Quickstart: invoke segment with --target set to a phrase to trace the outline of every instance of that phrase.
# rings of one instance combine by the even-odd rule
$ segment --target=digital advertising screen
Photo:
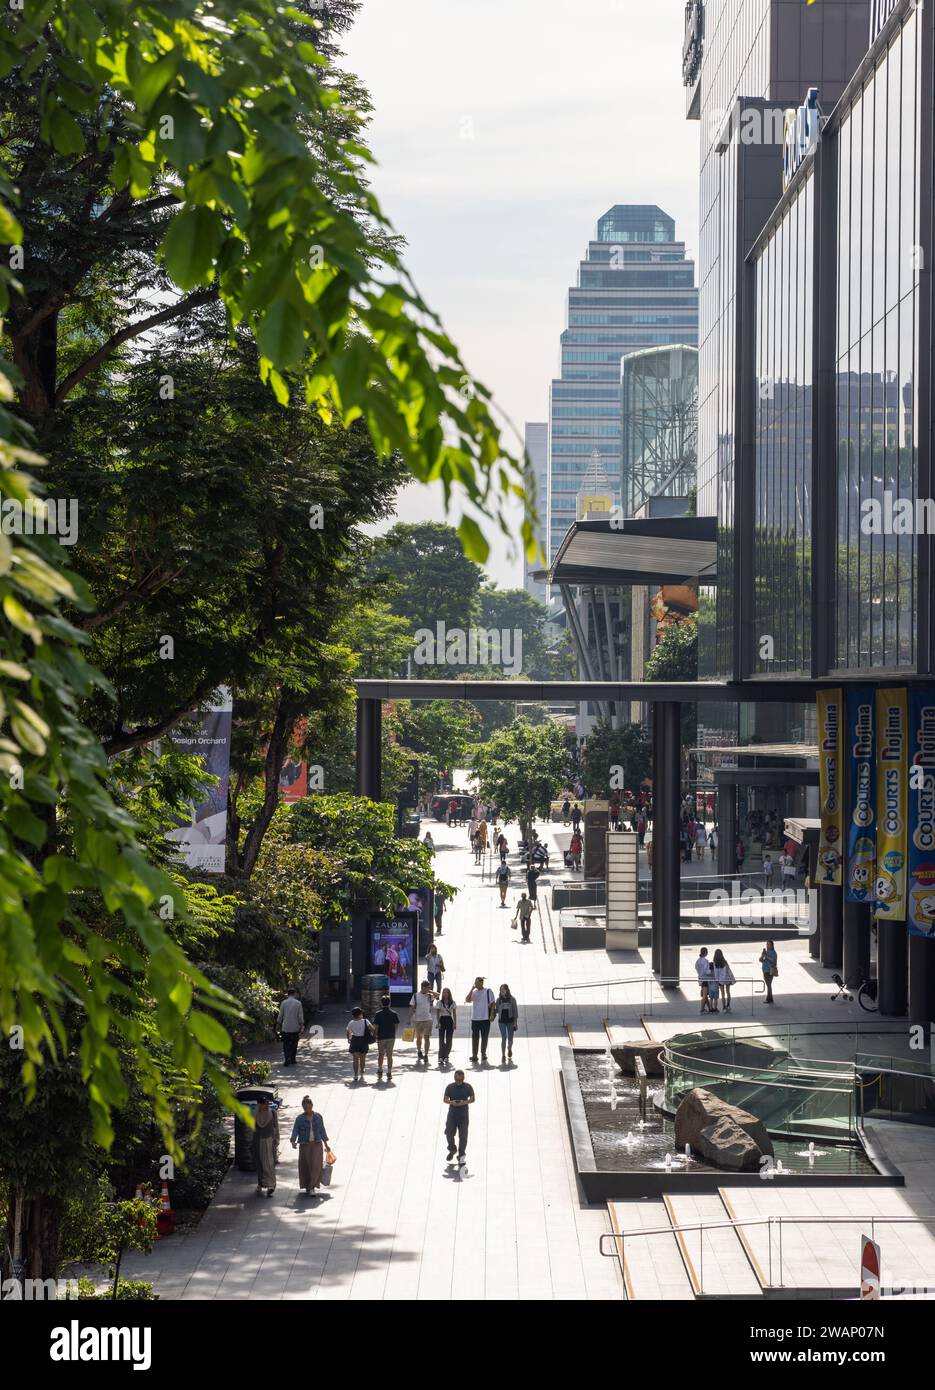
[[[391,918],[377,917],[371,919],[368,949],[368,973],[387,974],[390,994],[412,994],[416,991],[418,970],[417,913],[404,911]]]

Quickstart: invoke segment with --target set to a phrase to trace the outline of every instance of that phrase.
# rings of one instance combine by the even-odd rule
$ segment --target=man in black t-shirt
[[[457,1140],[459,1164],[465,1161],[468,1132],[469,1114],[468,1108],[475,1100],[473,1087],[465,1083],[465,1074],[463,1070],[455,1070],[454,1081],[447,1086],[444,1093],[444,1101],[449,1105],[445,1131],[448,1148],[447,1158],[450,1162],[455,1156],[456,1135]]]
[[[391,997],[386,995],[381,998],[382,1008],[374,1016],[372,1021],[377,1030],[378,1060],[378,1082],[382,1080],[383,1064],[386,1059],[388,1081],[392,1079],[393,1050],[396,1037],[396,1031],[400,1023],[399,1017],[391,1008]]]

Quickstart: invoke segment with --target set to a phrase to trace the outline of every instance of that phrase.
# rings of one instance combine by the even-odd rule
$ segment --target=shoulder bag
[[[492,1022],[497,1018],[497,1003],[496,998],[491,990],[488,988],[487,992],[489,1004],[488,1011],[489,1020]]]

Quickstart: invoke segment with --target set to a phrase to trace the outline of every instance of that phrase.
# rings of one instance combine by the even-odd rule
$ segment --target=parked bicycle
[[[867,1012],[878,1012],[878,981],[862,973],[856,996],[859,1006]],[[831,997],[833,1002],[840,998],[848,1002],[853,1002],[855,995],[848,990],[841,976],[835,973],[831,978],[836,987],[836,991]]]

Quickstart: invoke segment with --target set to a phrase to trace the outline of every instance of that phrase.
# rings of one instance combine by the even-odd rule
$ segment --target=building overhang
[[[679,517],[646,519],[622,519],[576,522],[567,533],[547,575],[552,585],[587,585],[616,586],[696,583],[708,585],[716,583],[717,542],[715,518]]]

